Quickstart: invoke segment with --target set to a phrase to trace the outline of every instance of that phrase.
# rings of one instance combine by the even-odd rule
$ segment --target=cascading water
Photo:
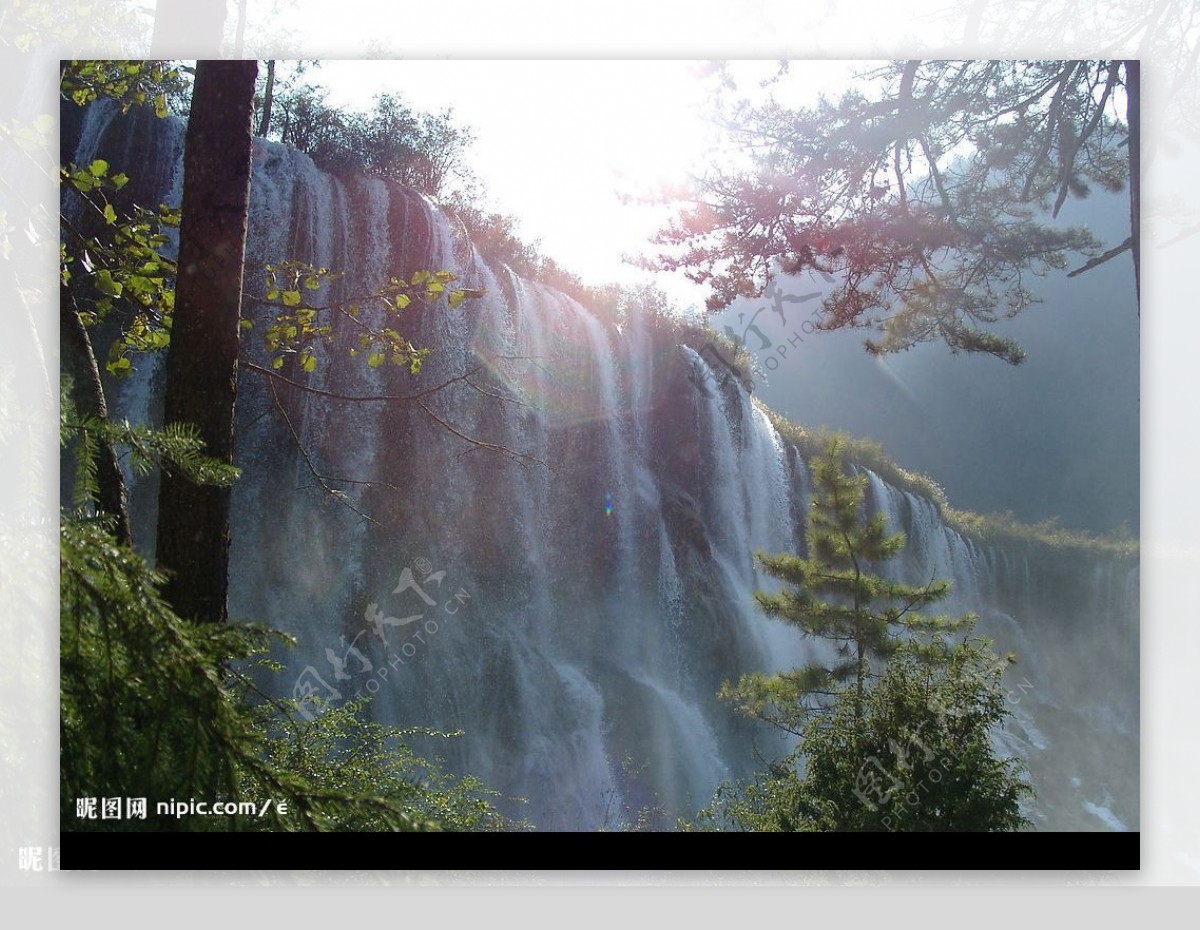
[[[376,179],[332,177],[286,145],[258,142],[252,186],[246,289],[253,294],[263,265],[295,258],[344,273],[318,295],[332,302],[371,292],[390,275],[448,268],[485,295],[454,310],[437,306],[401,319],[406,337],[432,351],[419,377],[320,350],[311,393],[248,371],[239,380],[236,457],[244,472],[234,491],[230,613],[290,632],[298,642],[278,691],[334,703],[369,696],[368,712],[383,722],[466,733],[437,747],[449,765],[525,802],[507,807],[545,830],[614,826],[642,809],[656,810],[658,827],[705,804],[720,781],[753,771],[755,747],[767,757],[785,750],[783,738],[755,730],[714,696],[721,683],[753,669],[782,670],[813,660],[823,648],[757,612],[751,594],[775,583],[756,569],[751,553],[799,550],[810,493],[807,467],[741,385],[690,348],[667,343],[636,321],[622,332],[568,297],[486,261],[453,223],[415,193]],[[1015,716],[998,745],[1028,759],[1042,797],[1033,812],[1040,825],[1092,829],[1137,825],[1137,571],[1099,563],[1061,568],[1032,562],[1030,553],[980,544],[947,527],[934,503],[868,473],[872,504],[910,538],[903,556],[887,569],[910,583],[952,579],[951,611],[980,613],[982,631],[1020,655],[1011,683]],[[113,168],[154,175],[158,199],[179,198],[180,125],[161,122],[142,162]],[[91,157],[123,137],[116,110],[94,107],[79,144],[80,157]],[[120,393],[122,410],[151,418],[154,364],[144,362],[136,386]],[[402,397],[471,373],[418,400],[348,401],[333,397]],[[153,527],[153,493],[136,495],[140,528]],[[245,359],[264,361],[252,334],[244,344]],[[1100,687],[1089,666],[1112,672]]]

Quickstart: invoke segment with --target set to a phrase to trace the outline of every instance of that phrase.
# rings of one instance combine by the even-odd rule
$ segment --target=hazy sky
[[[477,138],[466,159],[487,186],[493,209],[519,216],[524,237],[541,241],[544,252],[590,283],[637,280],[646,276],[622,262],[622,256],[639,250],[671,213],[668,208],[637,201],[663,184],[678,183],[710,161],[720,137],[709,119],[714,80],[703,78],[701,62],[677,60],[508,60],[486,61],[414,60],[364,61],[324,61],[312,78],[329,87],[332,104],[365,109],[379,92],[396,92],[417,109],[440,111],[452,106],[458,122],[472,128]],[[836,92],[844,85],[850,66],[844,62],[806,62],[794,66],[783,89],[791,99],[816,97],[817,91]],[[736,72],[750,90],[777,69],[775,61],[743,63]],[[659,283],[685,304],[703,300],[703,294],[676,275],[659,277]]]

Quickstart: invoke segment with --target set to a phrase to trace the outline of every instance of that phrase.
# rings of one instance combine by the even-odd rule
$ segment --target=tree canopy
[[[889,63],[864,76],[870,81],[833,101],[823,97],[815,106],[792,108],[774,101],[738,105],[723,121],[748,162],[714,169],[698,180],[689,202],[654,241],[662,248],[648,263],[654,267],[681,271],[710,289],[709,310],[722,310],[739,297],[759,296],[776,275],[812,271],[825,275],[833,287],[817,314],[818,329],[860,327],[878,331],[865,345],[874,354],[903,350],[923,341],[942,340],[955,352],[984,352],[1017,364],[1024,356],[1019,346],[990,327],[1000,319],[1014,316],[1036,300],[1028,279],[1080,261],[1077,273],[1131,249],[1137,266],[1137,62],[1120,61],[911,61]],[[1133,155],[1130,234],[1124,243],[1104,244],[1086,229],[1055,222],[1066,201],[1098,187],[1115,193],[1126,188]]]
[[[997,662],[986,640],[968,638],[957,644],[938,639],[939,661],[930,661],[929,650],[912,641],[902,644],[861,701],[853,687],[842,690],[826,715],[811,718],[804,729],[801,748],[745,784],[723,785],[710,807],[700,813],[696,825],[702,828],[779,832],[967,832],[1015,831],[1030,825],[1020,805],[1033,795],[1019,760],[995,755],[990,733],[1010,716],[1001,680],[1005,661]]]

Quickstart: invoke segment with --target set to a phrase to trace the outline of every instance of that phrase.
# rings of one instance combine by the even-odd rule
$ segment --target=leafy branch
[[[158,468],[177,471],[195,483],[222,486],[230,486],[240,474],[240,469],[204,455],[204,445],[194,425],[186,423],[167,424],[163,429],[132,425],[126,420],[113,420],[79,413],[76,409],[68,385],[64,383],[61,397],[60,442],[64,448],[75,444],[74,505],[78,511],[86,511],[95,505],[99,489],[97,467],[100,449],[105,445],[119,451],[120,457],[128,456],[135,474],[145,475]]]
[[[133,372],[130,353],[162,350],[169,344],[171,320],[175,304],[174,282],[177,264],[163,253],[170,241],[166,230],[180,225],[180,212],[162,203],[154,210],[135,204],[126,212],[118,213],[115,197],[130,181],[124,173],[112,173],[108,161],[98,158],[85,167],[72,164],[60,170],[61,180],[76,192],[85,208],[85,217],[95,221],[108,235],[88,235],[66,216],[60,214],[60,226],[74,246],[69,248],[66,240],[60,241],[60,280],[79,309],[81,321],[89,329],[119,308],[124,317],[120,333],[109,347],[106,371],[119,378]]]
[[[375,370],[389,360],[395,365],[408,368],[410,374],[417,375],[430,349],[418,349],[394,327],[369,321],[380,314],[365,313],[372,308],[381,309],[385,320],[395,317],[415,303],[425,307],[444,297],[450,310],[459,308],[466,300],[484,296],[482,290],[450,286],[458,277],[449,271],[418,270],[407,280],[393,275],[374,292],[323,305],[306,300],[306,296],[343,277],[344,273],[294,260],[265,265],[265,288],[262,297],[247,296],[275,312],[263,331],[263,343],[272,356],[271,366],[278,371],[289,356],[307,374],[317,370],[317,344],[334,345],[340,337],[349,343],[348,355],[353,358],[364,355],[368,367]],[[255,324],[249,319],[241,321],[243,330],[252,330]],[[330,318],[341,318],[343,325],[336,328]]]
[[[157,117],[165,117],[168,112],[168,95],[182,91],[185,85],[180,69],[168,61],[112,60],[70,60],[63,62],[60,77],[60,95],[78,105],[84,106],[103,97],[119,101],[123,114],[136,105],[151,105]]]

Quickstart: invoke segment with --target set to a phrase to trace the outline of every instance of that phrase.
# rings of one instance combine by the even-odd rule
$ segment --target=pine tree
[[[755,592],[761,610],[798,628],[804,636],[834,644],[837,658],[771,676],[753,672],[720,692],[744,713],[777,726],[801,738],[793,751],[748,781],[721,785],[711,805],[685,828],[762,831],[1013,830],[1028,826],[1020,803],[1032,795],[1019,760],[996,758],[989,734],[1009,716],[999,678],[1007,662],[993,655],[990,641],[971,637],[975,617],[924,616],[917,611],[946,597],[950,583],[936,579],[920,587],[888,580],[877,572],[906,545],[903,533],[889,533],[884,512],[868,515],[865,503],[866,476],[848,473],[840,440],[833,439],[812,463],[813,494],[806,535],[808,557],[756,554],[760,566],[790,586],[779,593]]]
[[[736,686],[727,683],[720,694],[738,705],[742,712],[800,735],[813,712],[822,712],[848,682],[853,686],[855,715],[861,718],[867,682],[875,675],[871,661],[887,659],[907,635],[951,631],[970,618],[928,617],[915,612],[946,597],[950,582],[933,580],[921,587],[892,581],[876,573],[879,566],[899,553],[905,544],[904,533],[889,533],[884,512],[865,515],[866,476],[849,474],[844,466],[842,442],[835,437],[812,463],[813,495],[806,534],[808,558],[786,554],[756,554],[757,562],[772,576],[791,586],[778,593],[754,592],[761,610],[798,628],[804,636],[823,640],[836,646],[837,661],[817,663],[772,676],[758,673],[743,676]]]
[[[681,272],[709,289],[708,310],[720,311],[739,298],[759,296],[777,276],[809,271],[824,275],[832,286],[814,318],[819,330],[874,329],[865,346],[872,355],[897,352],[927,341],[942,341],[953,352],[983,352],[1017,365],[1026,353],[995,323],[1015,316],[1038,300],[1028,280],[1086,259],[1067,276],[1074,276],[1130,251],[1137,284],[1140,234],[1139,217],[1140,72],[1136,60],[952,61],[889,61],[835,101],[823,97],[815,106],[792,109],[772,97],[758,104],[743,100],[725,119],[742,158],[710,169],[655,241],[662,249],[646,263],[656,269]],[[1067,199],[1085,197],[1093,188],[1130,195],[1130,234],[1119,244],[1101,242],[1088,228],[1058,222]]]

